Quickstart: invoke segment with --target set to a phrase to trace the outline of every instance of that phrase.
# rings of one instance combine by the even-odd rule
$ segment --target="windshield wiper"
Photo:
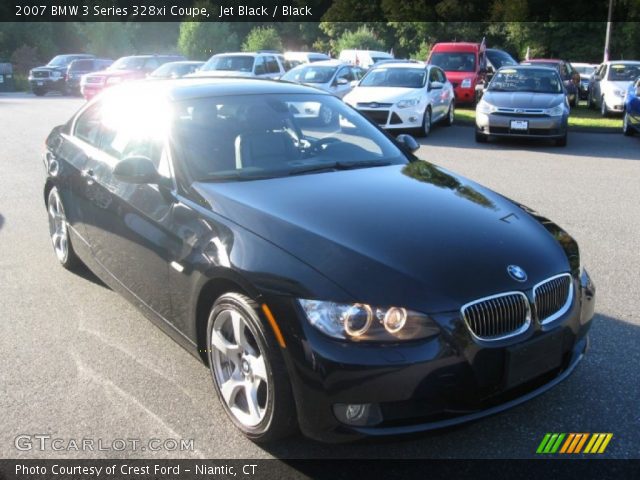
[[[315,172],[339,170],[347,170],[391,165],[391,162],[387,161],[375,161],[371,161],[335,162],[327,164],[319,164],[301,168],[293,169],[288,172],[288,175],[296,175]]]
[[[203,177],[197,181],[210,182],[240,181],[245,181],[261,179],[272,178],[275,176],[272,174],[266,174],[252,175],[244,173],[238,172],[233,173],[219,174],[214,174]]]

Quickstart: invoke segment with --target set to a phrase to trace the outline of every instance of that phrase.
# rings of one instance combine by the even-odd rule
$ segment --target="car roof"
[[[323,60],[315,62],[309,63],[305,63],[298,65],[293,68],[297,68],[313,66],[351,66],[351,65],[343,61],[336,59],[331,59],[327,60]]]
[[[441,51],[445,52],[464,51],[462,52],[478,51],[480,47],[479,43],[467,42],[439,42],[441,43],[436,43],[432,49],[432,52],[436,52]]]
[[[375,64],[371,67],[371,70],[381,68],[392,66],[395,68],[421,68],[425,69],[435,65],[428,65],[424,63],[404,60],[391,60],[389,61],[379,62]]]
[[[561,63],[563,62],[568,63],[563,60],[559,59],[537,58],[536,58],[534,59],[525,60],[521,63],[528,63],[526,62],[536,63],[540,62],[555,63]]]
[[[205,76],[167,80],[149,85],[145,82],[131,82],[109,89],[111,94],[129,91],[143,95],[156,95],[172,101],[180,101],[189,99],[238,95],[292,94],[307,94],[330,95],[315,88],[295,83],[264,79],[240,77],[209,77]]]
[[[636,65],[640,64],[640,61],[636,60],[618,60],[614,61],[609,61],[604,63],[609,64],[617,64],[632,65]]]

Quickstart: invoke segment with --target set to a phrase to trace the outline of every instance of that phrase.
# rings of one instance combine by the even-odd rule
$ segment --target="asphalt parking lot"
[[[53,126],[63,123],[83,104],[80,99],[51,96],[39,98],[24,94],[0,94],[0,273],[0,413],[0,458],[138,457],[143,458],[330,458],[495,458],[532,457],[545,432],[612,432],[614,436],[604,457],[640,458],[640,317],[636,311],[640,278],[640,138],[627,138],[620,134],[569,133],[569,147],[561,148],[545,143],[493,142],[487,145],[475,145],[471,127],[436,127],[428,139],[423,140],[418,156],[471,178],[542,213],[566,228],[580,243],[583,261],[598,287],[597,312],[591,334],[591,350],[570,378],[544,395],[504,413],[450,430],[407,438],[342,445],[324,445],[296,437],[264,448],[244,439],[228,421],[214,393],[208,370],[143,317],[136,309],[89,274],[77,275],[60,268],[51,249],[42,192],[44,173],[41,157],[44,139]],[[194,451],[64,451],[16,450],[13,439],[20,434],[45,434],[64,439],[194,439]]]

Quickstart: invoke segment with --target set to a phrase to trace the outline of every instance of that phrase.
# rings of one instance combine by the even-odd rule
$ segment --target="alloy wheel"
[[[273,391],[273,386],[267,372],[267,358],[262,350],[248,321],[240,311],[229,308],[220,311],[214,320],[211,335],[211,340],[213,367],[214,376],[221,395],[229,411],[240,424],[250,428],[259,425],[265,417],[269,399]]]
[[[49,192],[48,201],[49,227],[51,240],[54,248],[55,253],[60,263],[65,264],[69,256],[69,243],[67,223],[63,205],[56,187]]]
[[[428,109],[425,111],[423,123],[423,132],[424,136],[428,136],[430,132],[431,126],[431,111],[432,110]]]

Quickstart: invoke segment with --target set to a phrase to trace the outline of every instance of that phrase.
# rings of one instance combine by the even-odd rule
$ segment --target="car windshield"
[[[510,66],[517,65],[517,62],[507,53],[503,51],[499,50],[487,50],[486,55],[490,62],[496,70],[504,66]]]
[[[475,71],[476,65],[475,53],[457,52],[438,52],[431,54],[430,63],[439,67],[446,72],[460,71],[465,72],[471,72]]]
[[[69,65],[76,57],[65,55],[59,55],[55,57],[47,64],[47,66],[56,67],[61,67]]]
[[[327,83],[331,80],[337,69],[337,66],[316,66],[308,64],[294,68],[281,77],[282,80],[304,83],[321,84]]]
[[[640,63],[638,64],[612,64],[609,70],[608,80],[615,81],[632,81],[640,75]]]
[[[69,66],[69,70],[73,72],[80,71],[88,71],[92,69],[93,67],[93,60],[87,59],[89,60],[76,60],[72,62]]]
[[[122,57],[112,64],[109,68],[109,70],[139,70],[143,68],[147,59],[148,58],[142,57]]]
[[[338,98],[328,95],[306,94],[262,94],[190,99],[175,103],[172,141],[173,147],[194,181],[240,181],[349,169],[408,163],[407,159],[389,139],[361,115],[348,107]]]
[[[425,86],[426,78],[426,70],[423,68],[409,68],[387,67],[381,66],[369,71],[362,80],[359,85],[361,87],[391,87],[414,88],[421,88]]]
[[[498,71],[494,76],[488,87],[488,91],[499,92],[526,92],[552,94],[558,94],[562,92],[562,83],[557,72],[548,69],[518,68],[506,68]]]
[[[235,56],[231,55],[223,55],[213,57],[203,65],[201,71],[229,71],[252,72],[254,63],[254,57],[249,55],[239,55]]]
[[[573,65],[574,70],[576,70],[579,74],[586,75],[590,75],[595,71],[596,67],[594,66],[577,66]]]

